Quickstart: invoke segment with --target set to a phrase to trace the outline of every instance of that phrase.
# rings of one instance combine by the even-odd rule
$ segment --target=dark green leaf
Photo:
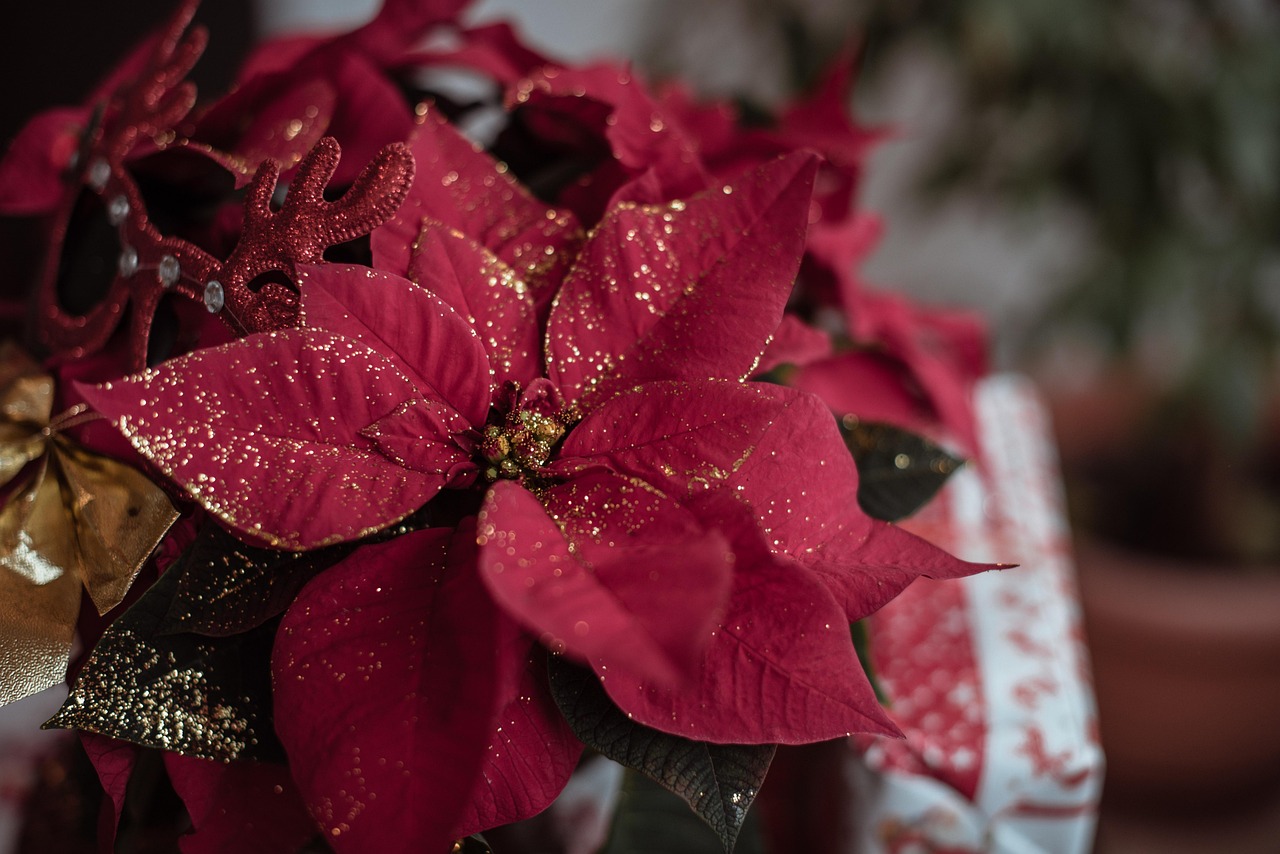
[[[850,628],[856,654],[878,701],[886,707],[891,704],[888,696],[879,683],[871,657],[870,649],[871,643],[865,620],[861,620],[851,624]]]
[[[351,546],[339,546],[301,553],[280,551],[246,545],[216,525],[209,524],[204,527],[191,547],[178,561],[183,570],[175,595],[159,629],[163,634],[189,632],[216,637],[237,635],[259,626],[284,612],[306,582],[351,552]]]
[[[482,835],[476,834],[456,842],[451,854],[492,854],[492,850]]]
[[[624,780],[610,837],[601,854],[719,854],[723,845],[717,835],[688,808],[683,800],[637,772],[628,771]],[[760,854],[762,847],[758,824],[753,812],[744,825],[738,844],[738,854]]]
[[[99,733],[141,745],[208,759],[227,761],[239,758],[274,760],[284,756],[275,737],[271,714],[270,655],[276,628],[274,620],[243,634],[215,639],[189,633],[162,635],[159,630],[179,588],[184,567],[179,560],[138,601],[106,630],[79,674],[65,704],[44,727],[74,728]]]
[[[874,518],[892,522],[908,517],[930,500],[952,474],[963,464],[963,460],[949,454],[936,444],[920,436],[887,424],[859,422],[850,427],[842,425],[842,432],[856,462],[859,473],[858,501],[863,510]]]
[[[718,837],[725,850],[732,850],[750,807],[767,772],[776,747],[772,745],[722,745],[703,743],[663,733],[632,721],[612,703],[592,671],[570,664],[555,656],[548,662],[552,694],[576,735],[588,746],[629,768],[636,769],[684,800]]]

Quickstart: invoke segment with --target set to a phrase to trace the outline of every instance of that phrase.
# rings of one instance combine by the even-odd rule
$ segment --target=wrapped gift
[[[869,620],[872,662],[905,739],[859,738],[855,773],[863,852],[1082,852],[1090,850],[1103,768],[1055,455],[1045,411],[1027,380],[1007,375],[989,378],[978,386],[975,408],[981,445],[979,459],[957,472],[936,499],[904,525],[967,560],[1018,562],[1019,568],[940,583],[922,579]]]

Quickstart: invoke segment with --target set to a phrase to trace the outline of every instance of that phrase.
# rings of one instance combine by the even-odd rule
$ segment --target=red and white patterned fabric
[[[1047,417],[1028,380],[1004,374],[981,382],[975,400],[982,461],[961,468],[931,505],[904,525],[966,560],[1019,563],[1019,568],[944,582],[920,580],[869,620],[873,663],[905,739],[857,738],[854,775],[858,782],[859,851],[892,854],[987,852],[1010,854],[1087,852],[1091,847],[1103,767],[1054,448]]]

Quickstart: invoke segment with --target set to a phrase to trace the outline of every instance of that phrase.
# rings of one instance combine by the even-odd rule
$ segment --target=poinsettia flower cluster
[[[768,129],[741,130],[725,105],[698,105],[680,88],[653,91],[622,66],[567,67],[521,46],[508,26],[460,27],[458,3],[389,0],[373,23],[348,35],[267,44],[249,60],[233,93],[138,140],[122,154],[130,172],[164,176],[181,161],[231,176],[220,209],[183,236],[214,257],[267,256],[230,189],[247,186],[263,212],[278,168],[281,189],[326,179],[331,190],[371,187],[370,161],[413,177],[390,214],[369,214],[366,238],[315,258],[284,256],[252,293],[287,304],[289,322],[250,328],[206,295],[207,308],[226,328],[195,330],[195,348],[135,372],[125,326],[93,354],[52,353],[67,402],[84,401],[108,419],[199,521],[206,514],[248,547],[309,553],[344,546],[284,607],[271,654],[273,722],[288,761],[288,777],[208,767],[175,756],[167,763],[207,851],[242,837],[228,813],[255,807],[219,774],[292,787],[336,850],[448,850],[457,838],[536,815],[563,789],[584,747],[547,681],[560,660],[588,670],[615,709],[644,730],[710,745],[803,744],[860,732],[896,734],[861,668],[849,629],[920,576],[950,578],[979,570],[858,509],[858,473],[831,410],[944,428],[965,442],[964,383],[982,369],[972,326],[927,320],[906,302],[862,292],[850,267],[875,225],[851,206],[871,134],[848,123],[842,101],[848,66]],[[56,209],[71,139],[91,126],[94,105],[36,120],[0,167],[28,177],[0,199],[13,214]],[[431,70],[460,67],[487,76],[499,98],[472,104],[431,88]],[[836,340],[809,324],[815,304],[843,306],[848,321]],[[133,765],[90,736],[91,754],[117,783]],[[306,842],[307,820],[277,823],[276,848]],[[104,91],[127,87],[155,40],[129,58]],[[319,178],[310,156],[336,139],[343,156]],[[753,379],[783,362],[800,366],[787,385]],[[501,128],[480,143],[463,135],[497,116]],[[449,49],[419,49],[426,36],[448,32]]]

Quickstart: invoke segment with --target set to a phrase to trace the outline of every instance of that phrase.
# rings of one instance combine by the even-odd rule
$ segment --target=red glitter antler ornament
[[[144,138],[160,144],[195,103],[195,87],[184,79],[205,48],[207,37],[203,27],[189,28],[198,0],[184,2],[147,52],[138,52],[135,71],[132,58],[120,72],[127,78],[95,111],[95,118],[84,131],[82,145],[69,164],[73,180],[50,230],[44,275],[37,304],[37,336],[40,344],[61,356],[76,358],[102,347],[119,324],[132,297],[133,336],[141,339],[137,364],[145,361],[150,320],[160,300],[160,290],[175,286],[183,259],[197,248],[176,239],[163,237],[147,220],[139,188],[124,166],[125,159]],[[132,280],[141,273],[158,286],[153,297],[140,299]]]
[[[58,358],[78,358],[103,347],[127,315],[129,369],[137,369],[196,344],[196,324],[179,322],[178,334],[170,349],[152,346],[152,326],[165,298],[207,307],[240,334],[292,326],[298,318],[298,295],[292,283],[297,264],[320,263],[328,247],[367,234],[392,215],[407,194],[414,172],[413,157],[402,143],[383,147],[342,197],[329,203],[323,194],[341,156],[338,144],[330,138],[321,139],[299,166],[280,212],[273,212],[270,204],[282,171],[274,160],[264,161],[255,174],[245,202],[244,229],[234,250],[225,263],[182,237],[162,234],[148,216],[140,188],[124,162],[146,140],[160,149],[179,141],[172,127],[191,110],[196,90],[183,79],[203,50],[206,38],[201,28],[188,29],[196,3],[186,2],[156,41],[134,80],[122,84],[99,110],[100,119],[86,130],[82,149],[74,164],[77,179],[52,227],[38,306],[37,339]]]
[[[208,41],[207,30],[201,26],[190,27],[199,0],[189,0],[181,4],[164,30],[157,38],[148,64],[133,82],[124,84],[113,96],[104,117],[101,144],[98,148],[99,159],[88,162],[90,184],[94,178],[106,174],[104,170],[118,164],[140,139],[151,139],[159,143],[190,112],[196,101],[196,88],[186,77],[203,53]]]
[[[296,265],[322,262],[324,249],[363,236],[388,219],[403,201],[413,181],[414,160],[406,145],[397,142],[382,148],[342,197],[332,202],[324,200],[324,189],[337,167],[341,153],[337,142],[328,137],[321,139],[300,164],[279,212],[271,210],[271,202],[279,178],[280,166],[270,159],[261,165],[248,190],[241,238],[234,251],[204,286],[202,297],[211,313],[225,308],[231,322],[245,332],[269,331],[295,324],[299,306],[296,291],[278,280],[269,280],[256,287],[254,279],[276,271],[295,281]]]

